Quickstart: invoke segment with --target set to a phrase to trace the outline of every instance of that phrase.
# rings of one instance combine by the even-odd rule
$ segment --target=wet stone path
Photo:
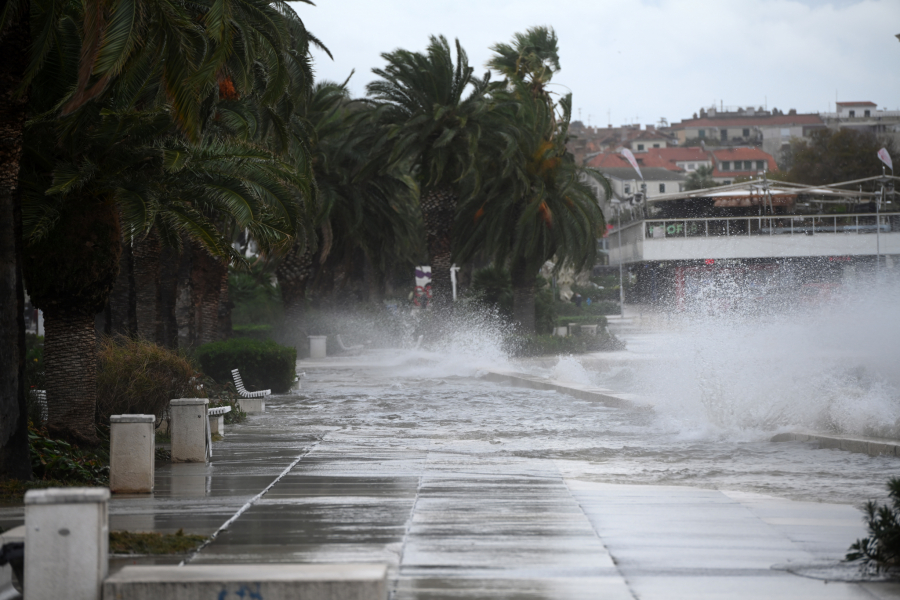
[[[859,512],[853,505],[792,501],[744,491],[722,491],[684,486],[630,485],[574,475],[570,457],[603,452],[603,440],[620,430],[645,428],[647,416],[591,405],[557,393],[508,388],[468,378],[430,375],[430,365],[393,372],[335,363],[328,368],[304,367],[309,376],[300,395],[269,397],[266,412],[227,429],[224,441],[216,442],[210,465],[167,464],[158,466],[153,496],[115,496],[109,505],[112,530],[215,533],[215,539],[188,560],[193,564],[379,562],[388,564],[392,600],[455,598],[548,599],[810,598],[835,599],[900,598],[900,585],[829,582],[797,576],[775,565],[839,561],[851,540],[864,535]],[[0,509],[0,524],[21,520],[21,508]]]

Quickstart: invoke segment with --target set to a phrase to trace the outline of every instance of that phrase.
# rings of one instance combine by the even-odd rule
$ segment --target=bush
[[[495,307],[502,316],[509,317],[513,314],[514,299],[510,273],[501,266],[493,265],[473,272],[470,290],[471,294],[487,305]]]
[[[98,418],[101,423],[107,423],[111,414],[154,414],[160,421],[171,399],[187,397],[204,397],[195,369],[187,358],[174,352],[146,341],[118,337],[105,338],[101,341],[97,382],[98,400]]]
[[[846,556],[848,561],[862,560],[863,564],[877,572],[893,569],[900,566],[900,478],[890,478],[887,487],[889,492],[890,504],[880,505],[873,501],[869,501],[865,506],[865,519],[870,536],[857,541],[851,545]]]
[[[222,385],[232,380],[231,370],[238,369],[248,390],[271,389],[277,393],[288,392],[295,378],[296,349],[292,347],[282,346],[271,340],[258,340],[247,338],[235,338],[225,341],[215,342],[198,347],[196,357],[204,373]]]
[[[232,327],[232,332],[235,337],[244,337],[262,340],[270,339],[272,335],[273,326],[268,324],[258,324],[256,325],[236,325]]]
[[[506,350],[513,357],[526,357],[594,352],[619,350],[624,348],[624,344],[614,336],[607,334],[599,334],[595,336],[588,335],[569,337],[564,337],[548,335],[514,336],[507,339],[506,344]]]
[[[81,449],[61,440],[53,440],[46,435],[45,431],[29,427],[28,435],[33,475],[36,479],[62,481],[66,485],[76,484],[98,486],[109,486],[109,477],[108,439],[99,447],[86,450]]]

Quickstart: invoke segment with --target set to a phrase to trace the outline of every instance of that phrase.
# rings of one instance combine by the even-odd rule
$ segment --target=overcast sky
[[[596,126],[658,122],[663,116],[672,124],[709,105],[774,107],[809,112],[834,111],[834,100],[872,100],[882,109],[900,110],[900,13],[900,0],[833,1],[809,0],[554,0],[316,0],[317,6],[293,4],[308,28],[328,46],[335,59],[315,50],[317,78],[342,81],[355,69],[350,88],[355,96],[365,95],[365,84],[373,78],[371,69],[385,64],[380,54],[394,49],[423,50],[431,33],[459,39],[478,75],[483,74],[492,44],[510,40],[514,33],[536,25],[552,25],[560,39],[561,70],[554,78],[556,92],[573,92],[574,118]]]

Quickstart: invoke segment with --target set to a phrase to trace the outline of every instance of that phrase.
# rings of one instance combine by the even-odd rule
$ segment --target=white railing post
[[[108,573],[108,503],[111,492],[106,488],[73,488],[29,490],[25,496],[25,538],[24,587],[27,600],[100,600],[103,581]]]
[[[327,336],[308,336],[310,345],[310,358],[317,359],[326,358],[327,350]]]

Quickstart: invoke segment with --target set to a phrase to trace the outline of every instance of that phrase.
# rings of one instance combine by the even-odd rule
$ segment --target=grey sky
[[[333,62],[323,53],[315,52],[318,78],[342,81],[355,68],[350,91],[363,96],[365,84],[373,78],[371,68],[385,64],[379,54],[399,47],[422,51],[431,33],[459,39],[479,75],[484,72],[490,46],[534,25],[554,26],[560,40],[562,70],[554,77],[557,92],[573,91],[575,118],[598,125],[626,123],[656,123],[662,116],[674,123],[715,102],[731,106],[763,106],[810,112],[833,110],[836,94],[839,100],[871,100],[881,108],[900,109],[900,40],[900,0],[835,1],[797,0],[570,0],[561,3],[544,0],[456,0],[449,2],[398,0],[317,0],[317,6],[294,4],[309,29],[327,45],[334,56]]]

